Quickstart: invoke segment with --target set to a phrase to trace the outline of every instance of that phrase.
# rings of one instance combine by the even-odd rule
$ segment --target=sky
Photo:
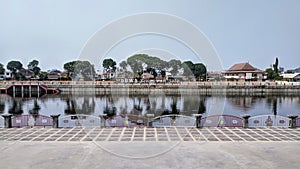
[[[63,63],[79,59],[89,41],[99,32],[108,26],[125,18],[146,13],[153,13],[172,16],[199,30],[210,43],[218,58],[221,65],[224,70],[236,63],[247,62],[260,69],[264,70],[275,62],[275,58],[279,57],[279,65],[287,70],[300,67],[300,1],[296,0],[179,0],[153,0],[149,1],[143,0],[124,0],[118,1],[110,0],[104,1],[80,0],[9,0],[0,0],[0,63],[5,65],[12,60],[20,60],[25,68],[32,59],[39,60],[42,70],[55,69],[63,69]],[[105,52],[93,57],[96,61],[96,68],[101,67],[101,59],[110,57],[119,62],[136,53],[143,52],[155,55],[165,55],[160,57],[167,60],[172,58],[197,62],[206,62],[205,56],[201,56],[185,43],[171,36],[157,33],[151,34],[145,33],[128,37],[124,37],[118,41]],[[102,42],[107,40],[125,31],[125,27],[120,27],[102,38]],[[183,29],[180,35],[194,37],[192,33],[187,31],[180,26],[170,27],[170,31]],[[206,46],[201,43],[196,47],[200,50],[206,50]],[[103,43],[93,44],[95,48],[102,48]]]

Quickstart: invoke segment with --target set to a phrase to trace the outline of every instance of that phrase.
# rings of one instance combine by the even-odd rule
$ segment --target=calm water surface
[[[110,115],[110,116],[118,114],[129,114],[144,115],[148,113],[155,114],[155,116],[170,114],[176,114],[191,115],[196,113],[200,113],[207,115],[223,114],[241,116],[244,114],[257,115],[263,115],[272,114],[286,116],[289,114],[295,114],[300,116],[300,97],[284,96],[266,96],[262,97],[242,96],[210,96],[188,95],[137,95],[122,95],[118,96],[106,95],[74,95],[60,94],[55,96],[48,96],[41,98],[16,98],[6,95],[0,95],[0,113],[5,114],[9,113],[14,115],[23,114],[39,114],[44,115],[59,114],[63,115],[78,114],[96,115],[97,116],[104,113]]]

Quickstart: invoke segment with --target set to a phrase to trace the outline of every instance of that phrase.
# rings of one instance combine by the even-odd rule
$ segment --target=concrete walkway
[[[300,152],[300,129],[278,128],[255,128],[251,129],[235,128],[198,128],[176,127],[152,128],[101,128],[93,127],[91,128],[81,127],[75,128],[12,128],[10,129],[0,128],[0,164],[1,168],[10,169],[16,169],[67,168],[87,169],[94,168],[104,169],[111,168],[128,168],[132,169],[161,168],[183,168],[187,169],[210,168],[228,168],[232,169],[255,168],[264,168],[268,169],[277,168],[299,168],[300,164],[299,156]]]
[[[193,169],[204,168],[221,168],[240,169],[247,168],[268,169],[279,168],[292,169],[299,168],[300,164],[299,160],[300,146],[300,142],[197,142],[111,142],[107,141],[93,142],[35,142],[21,141],[23,142],[4,141],[0,141],[1,152],[0,155],[0,164],[1,168],[10,169],[21,169],[62,168],[66,169],[70,168],[85,169],[97,168],[101,169],[118,168],[142,169],[149,168],[161,168],[163,169],[168,168],[172,169],[177,168]]]

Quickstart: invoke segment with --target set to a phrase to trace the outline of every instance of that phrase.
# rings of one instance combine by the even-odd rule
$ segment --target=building
[[[235,64],[226,71],[223,71],[222,73],[226,80],[229,81],[261,81],[266,79],[266,72],[258,69],[249,64],[250,63],[244,62],[246,63],[241,63]]]
[[[5,69],[4,74],[0,74],[0,80],[7,80],[11,78],[12,78],[12,72],[8,70],[6,70]]]
[[[22,74],[22,77],[23,75],[25,79],[32,79],[30,78],[34,77],[34,72],[30,70],[22,68],[21,69],[17,71],[21,74]]]
[[[300,80],[300,73],[286,73],[279,75],[283,77],[283,79],[281,80],[283,80],[291,82],[299,82]]]

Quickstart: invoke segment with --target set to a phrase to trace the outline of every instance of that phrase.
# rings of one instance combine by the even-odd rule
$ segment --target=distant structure
[[[280,77],[281,75],[283,79],[281,80],[292,82],[299,82],[300,80],[300,73],[284,73],[280,75]]]
[[[226,80],[229,81],[261,81],[266,79],[266,72],[258,69],[249,64],[250,63],[244,62],[246,63],[241,63],[235,64],[226,71],[223,71],[222,73]]]

